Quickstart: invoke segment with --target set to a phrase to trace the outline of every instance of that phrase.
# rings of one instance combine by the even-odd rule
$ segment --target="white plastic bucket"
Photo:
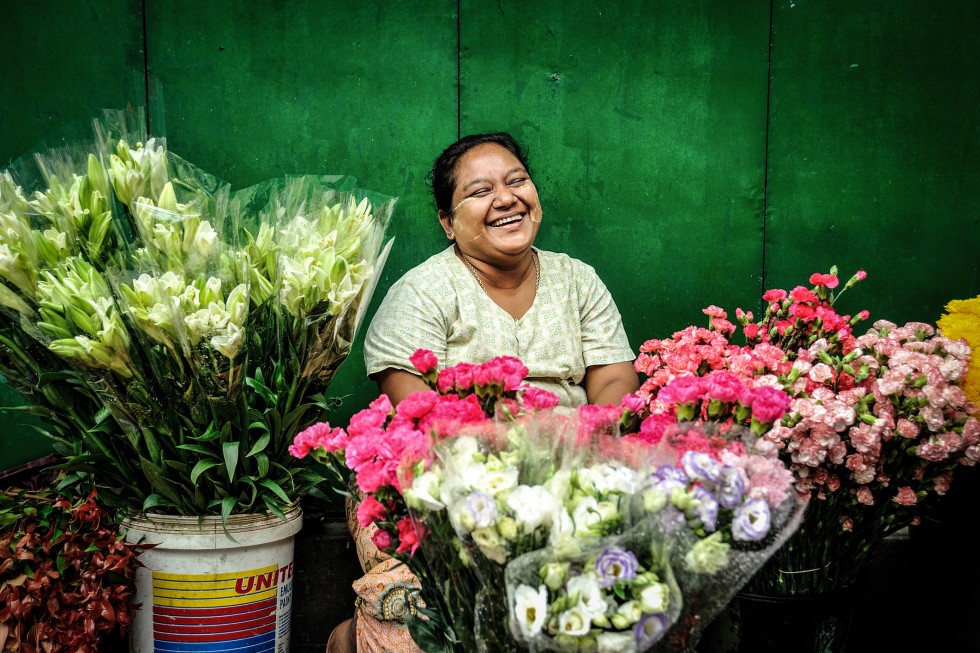
[[[138,556],[144,567],[137,570],[135,601],[143,606],[135,612],[130,632],[130,653],[289,653],[294,549],[294,539],[302,524],[302,510],[296,506],[286,512],[286,522],[274,515],[233,515],[228,518],[227,529],[234,541],[225,534],[220,517],[189,517],[150,515],[123,520],[122,528],[126,541],[157,545]]]

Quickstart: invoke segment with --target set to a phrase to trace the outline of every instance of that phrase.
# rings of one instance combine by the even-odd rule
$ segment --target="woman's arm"
[[[426,391],[430,389],[420,376],[403,370],[392,368],[388,368],[372,376],[382,392],[387,395],[393,406],[396,405],[410,394],[414,392]]]
[[[626,394],[634,392],[639,388],[639,380],[631,362],[625,361],[617,363],[587,367],[583,382],[589,404],[601,405],[618,404]]]

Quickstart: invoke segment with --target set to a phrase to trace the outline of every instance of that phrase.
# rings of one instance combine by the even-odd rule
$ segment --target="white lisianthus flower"
[[[530,533],[542,526],[547,528],[551,526],[553,517],[558,507],[558,503],[548,490],[541,486],[519,485],[507,494],[506,504],[513,511],[515,518],[523,527],[524,533]]]
[[[588,496],[580,499],[572,514],[572,519],[575,525],[575,534],[580,537],[595,537],[604,535],[606,527],[620,518],[617,505],[609,501],[597,501],[594,497]]]
[[[643,492],[642,497],[644,509],[649,513],[654,514],[659,512],[668,504],[668,496],[663,490],[657,487],[653,487]]]
[[[571,472],[567,470],[563,469],[558,471],[544,483],[545,488],[559,501],[564,502],[571,496]]]
[[[514,615],[517,621],[522,636],[529,639],[540,633],[544,624],[547,614],[547,603],[548,595],[544,584],[535,589],[530,586],[521,584],[515,592]]]
[[[569,578],[566,583],[566,589],[569,596],[577,599],[578,605],[582,607],[588,615],[590,620],[596,615],[604,615],[608,607],[600,585],[596,577],[584,574]]]
[[[588,492],[593,492],[603,495],[613,492],[624,494],[632,494],[636,488],[637,475],[635,471],[623,465],[608,463],[604,463],[585,468],[578,471],[579,486]]]
[[[661,613],[666,611],[670,603],[670,593],[669,588],[665,583],[655,582],[641,589],[638,594],[638,599],[644,613]]]
[[[564,585],[570,566],[569,562],[550,562],[543,565],[539,573],[542,580],[547,587],[553,590],[557,590]]]
[[[514,467],[492,470],[483,465],[471,465],[466,471],[469,485],[476,490],[491,496],[495,496],[505,491],[513,489],[517,486],[520,471]]]
[[[591,617],[581,604],[576,604],[569,609],[562,612],[558,618],[558,631],[560,635],[579,637],[587,635],[591,627]]]
[[[442,510],[445,506],[440,497],[441,483],[440,475],[433,469],[415,477],[409,492],[407,490],[405,496],[407,502],[411,499],[409,506],[414,509],[424,508],[433,512]]]
[[[635,600],[628,600],[620,605],[617,609],[615,614],[612,618],[613,625],[620,629],[624,629],[638,622],[643,615],[643,611],[639,602]],[[623,618],[621,622],[617,617]]]
[[[716,573],[728,564],[728,552],[730,545],[722,541],[722,531],[716,531],[706,538],[698,541],[685,556],[685,563],[688,569],[695,572],[711,575]]]
[[[508,559],[508,549],[506,541],[500,535],[493,525],[475,529],[472,533],[473,540],[476,544],[483,555],[487,558],[499,564],[505,564]]]
[[[504,515],[499,518],[496,523],[496,527],[498,532],[505,540],[512,541],[516,540],[518,535],[518,522],[512,517]]]

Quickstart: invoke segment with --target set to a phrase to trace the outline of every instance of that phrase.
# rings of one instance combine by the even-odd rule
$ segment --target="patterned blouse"
[[[481,363],[503,354],[519,358],[530,369],[526,381],[558,395],[562,406],[576,406],[586,404],[586,392],[581,384],[588,367],[634,360],[619,313],[613,298],[592,267],[565,254],[537,250],[541,277],[533,304],[523,317],[516,319],[492,301],[450,246],[404,274],[389,290],[370,325],[363,347],[367,374],[372,375],[390,367],[416,373],[408,359],[419,347],[433,351],[443,368],[462,362]]]

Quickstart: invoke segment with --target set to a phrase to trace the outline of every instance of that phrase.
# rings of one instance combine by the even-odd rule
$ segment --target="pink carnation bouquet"
[[[735,310],[746,344],[731,343],[736,327],[723,309],[713,306],[703,310],[710,320],[707,329],[691,326],[666,339],[645,342],[634,367],[647,377],[637,393],[623,401],[623,410],[643,420],[633,438],[657,438],[659,425],[679,410],[664,398],[671,381],[686,379],[685,396],[703,397],[722,371],[739,378],[743,385],[730,416],[733,424],[745,419],[739,412],[760,400],[766,417],[767,400],[754,398],[753,393],[772,388],[785,390],[791,398],[785,417],[753,429],[776,447],[793,474],[797,496],[807,506],[802,526],[749,584],[754,592],[782,595],[822,592],[853,584],[872,559],[879,544],[888,535],[919,520],[930,498],[948,491],[957,465],[974,465],[980,455],[977,406],[968,400],[962,386],[972,351],[966,341],[949,339],[931,325],[913,322],[900,326],[881,319],[860,336],[854,327],[869,317],[866,310],[852,316],[839,314],[833,306],[842,292],[867,277],[860,270],[835,294],[840,282],[836,269],[810,276],[811,286],[768,290],[763,296],[765,310],[757,321],[751,312]],[[695,404],[703,416],[711,413],[712,401]]]

